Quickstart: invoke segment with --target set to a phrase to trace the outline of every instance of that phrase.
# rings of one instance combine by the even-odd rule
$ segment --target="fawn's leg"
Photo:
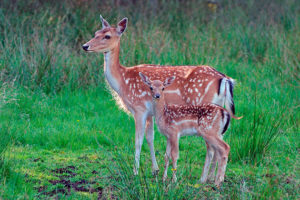
[[[178,141],[179,139],[177,135],[177,134],[172,133],[175,134],[170,138],[171,140],[171,152],[172,166],[173,166],[172,170],[173,172],[172,181],[175,182],[177,181],[176,173],[177,171],[177,162],[179,155],[179,141]]]
[[[153,175],[157,175],[159,170],[155,155],[154,144],[154,133],[153,122],[153,118],[152,116],[148,116],[146,123],[146,138],[148,145],[150,149],[151,158],[152,162],[152,173]]]
[[[208,180],[213,181],[215,180],[215,173],[217,162],[217,155],[218,157],[217,153],[215,153],[212,161],[211,166],[209,171]],[[223,136],[220,136],[219,134],[220,139],[224,140],[223,139]]]
[[[214,150],[211,145],[207,142],[206,141],[207,151],[204,165],[203,170],[200,181],[202,182],[200,183],[205,183],[207,180],[211,162],[214,157]]]
[[[220,186],[221,182],[223,182],[225,174],[226,167],[228,159],[228,156],[230,149],[229,145],[224,142],[224,141],[219,138],[216,138],[216,140],[218,144],[218,146],[216,146],[216,150],[218,155],[217,157],[218,163],[218,169],[215,181],[215,185],[218,187]]]
[[[167,177],[167,175],[169,164],[169,160],[171,156],[171,144],[169,138],[167,140],[167,144],[165,156],[165,166],[164,170],[163,181],[165,181]]]
[[[209,181],[214,181],[215,179],[215,173],[217,162],[217,153],[214,153],[214,154],[211,164],[209,171],[208,178]]]
[[[140,154],[143,141],[144,137],[145,128],[146,120],[146,114],[144,113],[137,113],[134,115],[135,123],[135,158],[134,175],[137,175],[138,173],[139,166],[140,160]]]

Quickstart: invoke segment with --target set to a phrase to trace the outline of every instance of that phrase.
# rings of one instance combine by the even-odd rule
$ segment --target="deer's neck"
[[[158,100],[153,100],[154,110],[154,114],[155,118],[158,123],[159,126],[159,123],[164,122],[163,118],[165,106],[166,106],[165,102],[163,98],[162,98]]]
[[[125,71],[125,68],[119,64],[119,52],[120,44],[118,44],[118,46],[114,49],[111,50],[111,51],[104,53],[104,73],[107,80],[109,84],[112,88],[114,90],[119,94],[123,79],[121,74]]]

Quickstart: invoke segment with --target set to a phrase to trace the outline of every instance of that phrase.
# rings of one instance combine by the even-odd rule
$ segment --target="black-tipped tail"
[[[231,118],[230,114],[227,112],[223,113],[226,114],[224,116],[224,120],[225,124],[223,128],[222,135],[226,132],[229,126],[229,125]]]
[[[235,112],[235,107],[233,99],[233,95],[234,81],[233,79],[226,79],[226,83],[225,87],[226,91],[225,102],[226,109],[227,109],[231,116],[234,116]]]

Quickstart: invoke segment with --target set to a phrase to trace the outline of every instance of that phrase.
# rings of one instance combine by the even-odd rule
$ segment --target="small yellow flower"
[[[94,160],[95,160],[99,157],[96,155],[91,155],[90,158]]]
[[[49,24],[53,21],[53,17],[51,15],[48,20],[48,24]]]
[[[172,168],[171,170],[173,171],[177,171],[176,167],[175,169],[173,168]]]
[[[77,120],[78,123],[80,120]]]
[[[188,186],[195,188],[200,188],[201,186],[201,184],[198,184],[198,183],[194,185],[189,183],[188,182]]]
[[[215,13],[218,8],[218,2],[217,2],[213,0],[209,0],[211,1],[207,1],[207,6],[210,10],[210,11]]]

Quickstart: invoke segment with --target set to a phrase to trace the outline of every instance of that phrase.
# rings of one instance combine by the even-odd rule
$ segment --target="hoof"
[[[137,171],[134,167],[133,172],[134,176],[137,176],[138,174],[138,169]]]
[[[213,177],[208,177],[207,181],[210,183],[213,183],[215,180],[215,178]]]
[[[153,176],[157,176],[159,172],[159,169],[155,169],[157,170],[153,170],[152,173]]]
[[[177,181],[177,177],[173,177],[172,179],[172,183],[176,183]]]
[[[221,183],[216,183],[215,181],[215,187],[216,189],[220,189]]]
[[[216,188],[218,188],[219,189],[221,185],[224,180],[225,179],[220,178],[216,178],[215,183]]]
[[[200,181],[201,184],[205,184],[207,181],[207,179],[205,179],[201,178]]]

